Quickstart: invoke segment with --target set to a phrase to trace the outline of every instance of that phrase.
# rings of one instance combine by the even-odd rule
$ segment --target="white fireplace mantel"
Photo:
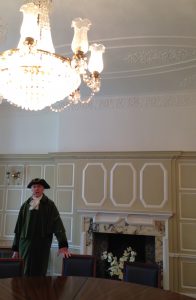
[[[168,221],[170,217],[174,214],[170,211],[164,212],[151,212],[147,211],[135,212],[111,211],[81,210],[76,210],[81,216],[82,221],[81,232],[81,253],[86,254],[91,254],[92,249],[92,245],[88,246],[88,237],[89,233],[88,231],[89,225],[86,227],[87,224],[85,220],[92,220],[94,224],[104,224],[111,224],[116,227],[122,222],[128,224],[125,226],[131,226],[132,228],[136,227],[137,228],[148,228],[151,232],[151,228],[155,227],[155,232],[158,227],[158,234],[162,236],[162,251],[163,273],[163,288],[168,291],[169,287],[169,256],[168,235],[169,231],[168,230]],[[162,223],[164,228],[159,227]]]
[[[89,217],[93,218],[93,222],[96,223],[114,224],[119,222],[123,219],[125,219],[126,223],[134,225],[138,224],[143,225],[149,225],[154,223],[154,221],[165,221],[169,219],[174,214],[170,211],[166,212],[132,212],[112,211],[108,212],[104,211],[86,210],[78,210],[78,213],[85,217]]]

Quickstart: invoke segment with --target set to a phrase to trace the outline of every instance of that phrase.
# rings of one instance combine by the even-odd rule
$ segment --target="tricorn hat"
[[[50,185],[43,179],[39,178],[35,178],[34,180],[33,178],[27,186],[27,188],[31,188],[32,186],[32,185],[36,184],[40,184],[41,185],[46,189],[50,189]]]

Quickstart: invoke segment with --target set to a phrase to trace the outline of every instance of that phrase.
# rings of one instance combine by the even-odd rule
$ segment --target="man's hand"
[[[12,258],[14,258],[18,259],[19,257],[19,252],[17,252],[15,251],[12,256]]]
[[[68,248],[64,247],[65,248],[61,248],[58,250],[58,254],[56,255],[62,255],[62,256],[67,258],[71,256],[71,254]]]

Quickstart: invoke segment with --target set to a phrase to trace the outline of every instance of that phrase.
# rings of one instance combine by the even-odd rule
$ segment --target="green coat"
[[[47,271],[49,256],[53,235],[54,233],[57,239],[59,248],[68,247],[68,244],[64,227],[58,211],[53,201],[49,199],[44,194],[39,205],[39,209],[29,210],[31,198],[28,199],[21,207],[18,217],[15,229],[15,237],[13,242],[12,251],[19,251],[19,255],[24,259],[24,274],[28,276],[38,276],[45,275]]]

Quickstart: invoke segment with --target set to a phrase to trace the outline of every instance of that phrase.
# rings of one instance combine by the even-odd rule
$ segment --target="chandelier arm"
[[[62,106],[64,107],[62,107],[58,109],[59,108],[54,108],[51,104],[50,109],[50,110],[54,112],[61,112],[67,108],[73,103],[70,102],[64,105]]]
[[[12,105],[19,107],[26,110],[32,110],[36,111],[44,109],[46,107],[55,112],[60,112],[71,105],[82,104],[88,104],[91,100],[95,93],[99,92],[100,88],[100,74],[103,69],[102,55],[105,50],[104,46],[100,44],[94,44],[89,47],[87,32],[89,30],[91,23],[88,19],[75,18],[72,22],[72,26],[74,29],[74,35],[71,47],[74,54],[71,58],[56,54],[52,39],[49,16],[52,0],[24,0],[25,4],[21,6],[20,10],[23,14],[23,19],[20,30],[20,38],[17,47],[0,52],[0,82],[1,84],[0,105],[3,98]],[[85,88],[89,89],[87,99],[81,99],[80,94],[80,87],[83,83]],[[89,60],[86,54],[89,50],[91,53]],[[64,100],[67,96],[69,100]]]
[[[95,91],[93,90],[91,90],[90,96],[86,99],[82,100],[81,97],[80,90],[79,88],[77,89],[71,94],[70,94],[68,98],[71,103],[75,105],[79,103],[82,104],[88,104],[92,99],[95,94]]]
[[[95,93],[93,92],[91,92],[91,94],[88,98],[83,100],[81,99],[78,101],[82,104],[86,104],[90,103],[90,102],[92,99]]]

